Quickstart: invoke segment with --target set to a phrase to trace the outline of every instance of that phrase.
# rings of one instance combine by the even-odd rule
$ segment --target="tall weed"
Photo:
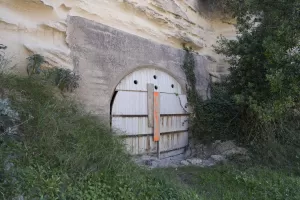
[[[200,198],[194,192],[181,185],[176,184],[173,180],[164,178],[163,174],[157,174],[140,168],[132,162],[129,155],[123,150],[123,141],[114,136],[109,127],[103,124],[101,120],[86,113],[73,103],[64,99],[60,101],[54,97],[52,87],[34,77],[26,78],[3,75],[0,78],[0,85],[9,90],[13,109],[17,110],[23,123],[21,127],[24,138],[18,143],[0,145],[0,163],[4,163],[6,158],[12,154],[16,155],[12,160],[13,167],[9,170],[0,167],[0,190],[4,199],[10,199],[21,196],[27,199],[150,199],[196,199]]]

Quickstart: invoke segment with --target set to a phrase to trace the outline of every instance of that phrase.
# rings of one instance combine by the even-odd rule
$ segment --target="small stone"
[[[152,167],[155,167],[153,168],[157,167],[158,164],[159,163],[154,160],[146,160],[145,163],[145,165]]]
[[[198,158],[195,158],[191,159],[187,159],[186,161],[193,165],[201,165],[203,161],[203,160]]]
[[[233,149],[237,147],[234,142],[230,140],[230,141],[221,142],[219,141],[217,142],[216,140],[214,147],[217,152],[221,154],[222,153],[229,150]]]
[[[217,164],[215,160],[211,158],[210,159],[204,160],[203,159],[203,164],[200,166],[205,167],[211,167]]]
[[[223,156],[221,155],[212,155],[211,157],[214,161],[219,162],[225,161],[227,159]]]
[[[190,163],[188,161],[184,160],[183,159],[180,163],[182,164],[180,165],[188,166]]]
[[[222,155],[228,156],[241,155],[245,155],[247,154],[247,150],[245,148],[237,147],[223,152],[222,151]]]

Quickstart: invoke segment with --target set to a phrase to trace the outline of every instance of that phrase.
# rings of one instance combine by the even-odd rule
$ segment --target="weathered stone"
[[[225,156],[231,156],[237,154],[243,154],[243,155],[247,154],[247,150],[244,148],[239,147],[232,141],[226,141],[224,142],[216,141],[213,145],[216,153],[221,154]]]
[[[216,152],[217,152],[221,153],[231,149],[235,148],[236,146],[234,142],[230,140],[231,141],[220,142],[222,141],[217,140],[213,145],[214,148]]]
[[[26,57],[33,53],[37,53],[41,54],[53,65],[73,69],[73,64],[70,55],[70,48],[66,42],[68,25],[67,20],[69,16],[77,16],[110,26],[111,27],[145,38],[158,43],[178,48],[182,48],[182,43],[186,43],[199,53],[208,54],[213,57],[219,62],[220,56],[214,53],[212,47],[220,34],[226,37],[230,37],[235,35],[235,26],[224,23],[220,20],[211,20],[204,17],[206,9],[198,0],[173,1],[159,0],[150,0],[146,1],[134,0],[108,0],[104,1],[88,0],[62,0],[58,1],[48,0],[12,0],[2,0],[0,7],[0,30],[2,41],[8,47],[7,52],[11,55],[17,55],[11,64],[13,66],[17,64],[18,68],[25,73],[26,65]],[[215,71],[214,66],[211,66],[211,72]]]
[[[202,165],[203,161],[202,159],[198,158],[190,158],[192,159],[187,159],[186,161],[193,165]]]
[[[201,166],[204,167],[211,167],[217,164],[218,163],[214,160],[210,158],[210,159],[203,160],[203,162]]]
[[[244,155],[247,154],[247,150],[244,148],[239,147],[235,147],[235,148],[227,150],[227,151],[222,152],[222,155],[228,156],[237,155],[235,154],[240,154]]]
[[[211,157],[214,161],[219,162],[225,161],[227,159],[223,156],[221,155],[212,155]]]
[[[146,165],[152,168],[156,168],[159,164],[159,161],[153,160],[147,160],[145,161],[145,165]]]
[[[246,161],[250,159],[250,157],[246,149],[236,146],[233,141],[227,141],[223,142],[219,141],[215,141],[212,145],[205,145],[191,141],[189,145],[189,148],[191,152],[192,157],[184,157],[184,155],[166,158],[160,160],[155,157],[149,156],[142,156],[138,159],[143,160],[142,165],[145,165],[145,162],[147,162],[149,168],[153,168],[160,167],[158,168],[167,167],[171,167],[176,168],[182,166],[191,166],[206,167],[210,167],[224,162],[228,162],[232,160]],[[215,149],[217,146],[221,147],[217,150],[224,150],[224,152],[218,153]],[[192,153],[196,151],[198,153]],[[148,159],[150,161],[144,161]],[[142,162],[136,162],[140,164]]]
[[[186,160],[182,160],[180,163],[185,166],[188,166],[190,163]]]

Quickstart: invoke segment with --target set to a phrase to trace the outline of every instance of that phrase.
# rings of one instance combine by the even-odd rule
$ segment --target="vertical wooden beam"
[[[155,92],[153,93],[154,95],[154,141],[157,142],[157,156],[159,160],[160,158],[160,126],[160,96],[159,92]]]
[[[156,142],[160,140],[160,97],[159,92],[154,92],[154,141]]]
[[[149,127],[153,128],[154,126],[154,85],[152,84],[147,84],[147,104],[148,108],[147,106],[148,112],[148,127]]]

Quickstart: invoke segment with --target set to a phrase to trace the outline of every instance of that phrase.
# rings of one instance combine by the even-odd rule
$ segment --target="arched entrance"
[[[129,152],[134,155],[149,154],[156,154],[159,140],[159,151],[163,157],[171,156],[183,153],[185,148],[188,144],[188,116],[187,99],[179,83],[170,75],[160,70],[149,68],[144,68],[133,72],[127,76],[117,85],[111,107],[111,120],[112,128],[116,130],[120,135],[124,135],[126,146]],[[154,134],[160,134],[155,139]]]

